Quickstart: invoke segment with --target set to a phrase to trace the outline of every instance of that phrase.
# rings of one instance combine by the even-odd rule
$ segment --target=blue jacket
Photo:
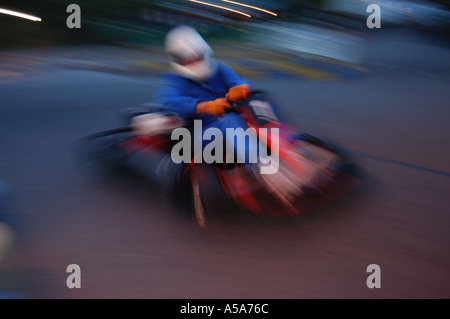
[[[218,98],[223,98],[231,87],[244,84],[249,84],[246,80],[242,78],[228,66],[222,63],[217,61],[217,69],[214,75],[206,82],[200,82],[194,81],[171,72],[165,73],[162,77],[160,85],[155,94],[156,103],[163,105],[164,109],[178,114],[182,117],[188,119],[202,119],[205,124],[217,119],[213,116],[209,115],[198,115],[196,112],[196,107],[199,102],[214,100]]]

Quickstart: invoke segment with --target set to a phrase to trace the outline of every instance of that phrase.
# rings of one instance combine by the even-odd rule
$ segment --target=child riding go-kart
[[[160,186],[166,196],[176,199],[186,192],[190,195],[199,226],[204,226],[208,211],[241,209],[259,215],[296,215],[323,204],[345,193],[358,183],[358,168],[342,152],[318,139],[286,124],[280,120],[273,104],[264,92],[254,90],[248,82],[240,77],[230,68],[214,59],[211,49],[196,31],[189,27],[181,26],[171,31],[166,38],[166,52],[173,70],[164,76],[156,95],[156,103],[151,106],[125,111],[126,127],[90,135],[84,141],[89,141],[90,149],[111,163],[137,172]]]

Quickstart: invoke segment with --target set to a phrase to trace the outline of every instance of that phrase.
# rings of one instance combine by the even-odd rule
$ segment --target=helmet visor
[[[170,54],[170,56],[173,62],[179,64],[183,66],[188,66],[194,63],[200,62],[204,60],[204,54],[198,54],[194,56],[187,57],[183,57],[172,54]]]

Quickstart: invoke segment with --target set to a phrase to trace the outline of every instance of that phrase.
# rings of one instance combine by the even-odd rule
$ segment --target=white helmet
[[[197,31],[191,27],[182,25],[174,28],[167,34],[165,42],[165,50],[168,57],[169,63],[174,70],[180,75],[196,81],[204,81],[210,78],[216,70],[216,61],[213,56],[213,51]]]

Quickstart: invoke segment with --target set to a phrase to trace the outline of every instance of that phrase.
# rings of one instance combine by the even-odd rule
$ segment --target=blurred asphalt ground
[[[6,50],[0,51],[0,82],[9,81],[19,77],[29,76],[41,71],[64,69],[92,70],[140,77],[157,76],[169,68],[162,48],[147,46],[134,47],[120,46],[89,46],[87,47],[65,47],[39,48],[20,50]],[[331,59],[311,56],[292,55],[234,43],[212,44],[216,57],[229,65],[242,76],[248,78],[301,78],[314,81],[333,81],[363,76],[368,72],[367,68]]]

